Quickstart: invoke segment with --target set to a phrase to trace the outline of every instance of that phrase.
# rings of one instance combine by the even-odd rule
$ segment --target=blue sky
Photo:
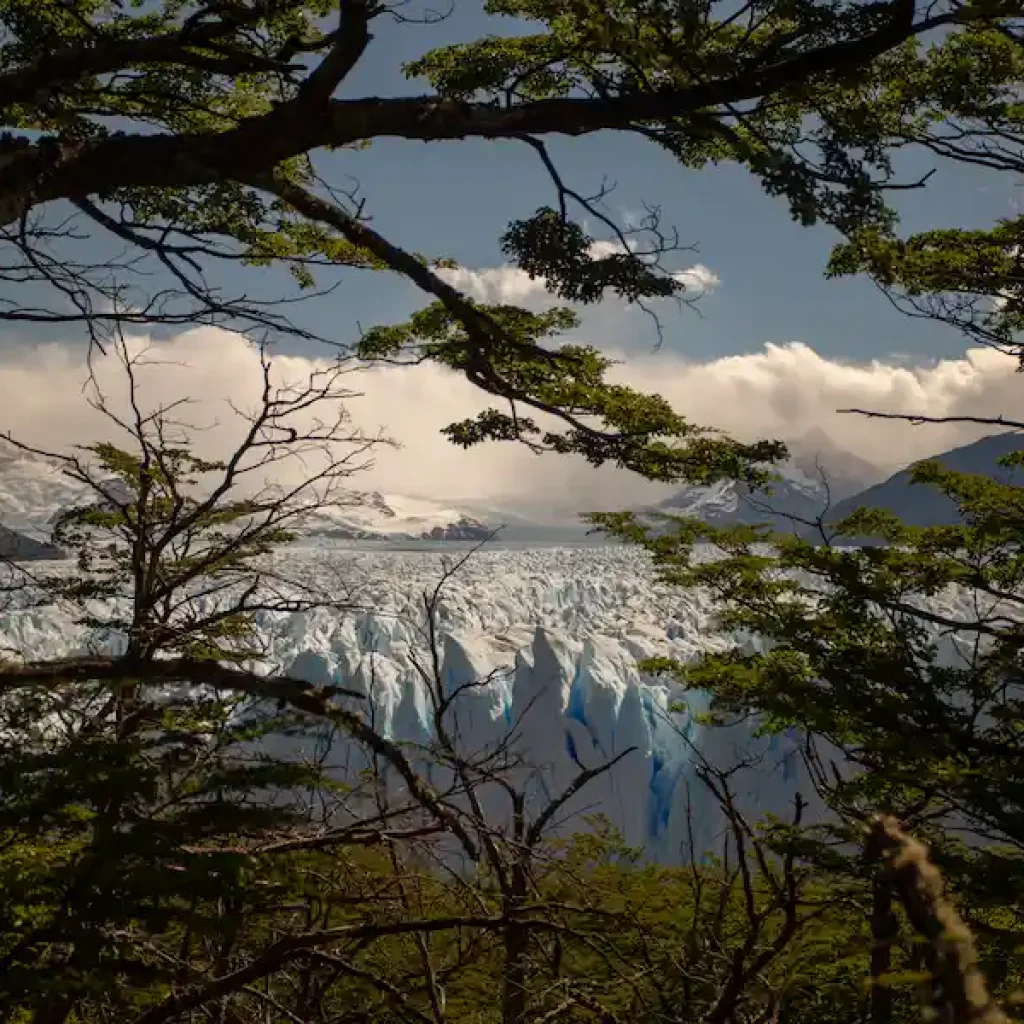
[[[792,222],[785,202],[765,195],[755,177],[734,164],[688,171],[654,145],[625,134],[607,133],[575,139],[551,139],[548,147],[565,179],[586,195],[608,180],[617,184],[607,203],[611,212],[640,211],[645,202],[661,207],[663,224],[677,229],[682,242],[697,247],[693,254],[679,254],[680,261],[704,264],[716,274],[721,284],[700,301],[700,313],[663,305],[664,348],[682,358],[703,361],[731,354],[757,352],[767,343],[805,342],[825,357],[858,360],[908,358],[914,363],[958,355],[964,342],[949,328],[902,316],[866,278],[826,281],[823,268],[837,236],[827,227],[804,228]],[[522,143],[476,141],[430,144],[383,139],[365,150],[320,155],[317,163],[327,180],[343,185],[357,179],[376,228],[407,249],[453,258],[468,268],[485,268],[503,264],[498,241],[507,224],[555,201],[554,191],[535,153]],[[906,181],[938,168],[926,189],[898,194],[905,233],[937,227],[985,225],[1015,213],[1016,184],[1008,175],[940,162],[926,153],[902,160]],[[483,15],[476,0],[460,0],[454,15],[435,25],[405,24],[380,18],[374,25],[375,38],[359,66],[343,87],[342,97],[422,92],[424,84],[404,78],[400,67],[434,46],[525,28],[522,23]],[[360,327],[402,318],[422,303],[417,290],[388,275],[346,273],[330,297],[307,303],[300,318],[316,330],[340,341],[353,341]],[[621,324],[599,308],[589,312],[585,322],[591,336],[624,352],[649,353],[657,340],[651,322],[639,316]],[[291,285],[280,270],[222,273],[224,288],[272,295]]]

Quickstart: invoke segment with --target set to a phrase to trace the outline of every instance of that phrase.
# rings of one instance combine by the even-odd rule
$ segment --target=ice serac
[[[440,646],[441,723],[466,759],[498,751],[509,756],[509,775],[525,791],[532,816],[562,797],[582,772],[593,771],[593,778],[552,816],[553,834],[583,829],[591,815],[602,815],[621,832],[627,843],[664,862],[675,862],[713,850],[724,826],[717,803],[697,780],[695,767],[704,757],[724,768],[751,762],[735,776],[741,804],[748,812],[786,812],[801,781],[792,740],[762,740],[746,729],[707,729],[697,721],[707,704],[670,686],[641,674],[636,660],[653,638],[632,636],[629,643],[606,635],[579,640],[558,629],[537,627],[529,641],[511,654],[479,635],[457,630],[443,636]],[[436,702],[429,694],[410,643],[389,631],[376,631],[339,629],[327,651],[300,651],[287,667],[289,673],[316,683],[339,682],[366,694],[367,715],[386,736],[422,751],[436,734]],[[348,772],[365,766],[359,756],[342,744],[332,754],[339,769]],[[509,810],[499,791],[485,794],[486,807],[496,825]],[[439,788],[451,780],[425,758],[413,757]],[[354,639],[363,641],[356,652],[350,645]]]

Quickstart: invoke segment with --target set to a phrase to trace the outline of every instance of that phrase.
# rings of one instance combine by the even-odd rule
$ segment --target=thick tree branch
[[[937,868],[931,862],[925,847],[903,831],[896,819],[881,816],[873,822],[868,838],[867,851],[869,857],[883,858],[887,875],[900,899],[915,930],[932,945],[935,955],[932,971],[934,991],[941,1002],[935,1019],[943,1024],[1008,1024],[1009,1017],[989,994],[971,933],[945,895],[943,879]]]
[[[126,658],[81,657],[63,660],[21,664],[13,663],[0,664],[0,691],[29,684],[57,684],[90,681],[126,682],[136,680],[171,682],[179,681],[210,686],[219,690],[233,690],[264,699],[280,701],[312,714],[327,714],[329,709],[326,701],[333,697],[344,696],[363,698],[363,693],[338,686],[316,687],[303,681],[285,676],[269,675],[265,676],[213,662],[180,658],[151,660],[142,663]]]
[[[146,38],[119,38],[98,34],[89,40],[42,53],[34,62],[0,73],[0,110],[6,112],[13,106],[38,102],[64,85],[91,76],[114,73],[127,68],[158,64],[170,64],[224,74],[237,74],[288,70],[288,65],[253,52],[230,48],[218,54],[197,52],[193,48],[207,47],[234,32],[234,27],[218,22],[200,26],[186,37],[184,33],[168,33]]]
[[[493,102],[466,103],[432,96],[357,99],[310,103],[300,97],[218,134],[116,135],[97,140],[65,142],[13,139],[0,146],[0,224],[15,221],[34,203],[106,193],[120,187],[187,187],[225,180],[248,181],[261,170],[269,171],[285,160],[322,147],[348,145],[367,139],[391,137],[425,141],[516,138],[557,134],[577,136],[604,130],[629,130],[646,123],[670,123],[696,113],[743,102],[803,84],[818,75],[842,76],[863,67],[904,40],[956,21],[955,11],[914,21],[912,0],[896,0],[884,26],[866,35],[810,50],[772,63],[743,69],[726,78],[681,88],[631,92],[616,96],[558,98],[503,106]],[[346,42],[342,32],[339,48],[319,82],[328,84],[358,47],[358,32]]]
[[[350,242],[367,250],[396,272],[401,273],[428,294],[434,296],[459,320],[468,338],[469,359],[463,371],[469,381],[491,395],[547,414],[561,421],[581,434],[599,442],[611,442],[627,435],[598,429],[585,417],[558,405],[540,400],[525,389],[516,386],[496,371],[489,355],[500,347],[520,352],[527,359],[569,363],[571,358],[518,339],[505,331],[487,311],[479,308],[414,255],[389,241],[364,222],[358,220],[337,205],[278,175],[268,175],[251,179],[251,183],[279,197],[308,219],[326,224],[338,231]]]
[[[329,100],[334,91],[354,67],[366,49],[371,39],[368,28],[370,14],[369,0],[342,0],[340,7],[340,22],[337,36],[333,45],[321,62],[301,86],[298,99],[300,103],[321,103]]]

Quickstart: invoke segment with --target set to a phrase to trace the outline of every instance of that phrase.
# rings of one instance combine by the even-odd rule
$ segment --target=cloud
[[[531,278],[525,271],[511,265],[503,265],[497,267],[474,269],[463,267],[439,269],[437,274],[450,284],[476,301],[491,304],[514,304],[533,309],[548,308],[563,302],[548,291],[543,278]]]
[[[1013,413],[1024,396],[1024,381],[1016,371],[1016,360],[990,349],[970,349],[959,358],[914,365],[900,359],[860,363],[826,358],[805,343],[768,344],[758,353],[729,356],[703,363],[684,363],[672,357],[634,361],[624,375],[653,387],[661,383],[660,391],[695,422],[709,423],[747,439],[767,435],[798,444],[809,433],[825,434],[836,447],[855,453],[884,472],[995,430],[959,424],[918,427],[837,413],[839,409],[856,408],[899,413],[922,413],[933,416],[993,415],[997,411]]]
[[[925,427],[838,415],[836,409],[854,406],[883,411],[954,415],[988,415],[1020,409],[1024,383],[1014,360],[990,350],[972,349],[960,357],[917,366],[895,361],[855,363],[826,358],[804,343],[767,345],[759,352],[694,363],[668,354],[629,359],[614,370],[618,380],[661,393],[694,422],[716,426],[744,438],[777,437],[800,446],[810,434],[869,462],[882,477],[907,463],[994,431],[957,425]],[[354,486],[449,499],[472,497],[500,501],[513,494],[565,511],[613,507],[655,497],[662,490],[616,469],[595,470],[581,461],[535,454],[515,445],[493,445],[466,451],[451,446],[439,434],[440,427],[484,408],[489,400],[462,378],[430,365],[358,372],[347,383],[361,395],[347,402],[354,424],[370,432],[382,428],[404,446],[399,450],[380,450],[374,467],[354,481]],[[198,329],[151,347],[158,362],[139,375],[146,403],[191,398],[186,418],[205,427],[196,437],[201,454],[218,455],[239,436],[240,422],[227,404],[251,405],[259,391],[260,369],[257,353],[239,336],[215,329]],[[81,393],[86,371],[80,346],[49,344],[32,349],[0,349],[0,429],[43,447],[58,448],[109,435],[109,430]],[[274,362],[280,379],[300,380],[325,362],[284,355]],[[124,408],[124,382],[113,360],[99,360],[98,373],[114,402]]]
[[[699,263],[687,269],[673,273],[673,278],[684,285],[686,290],[695,292],[699,295],[715,290],[722,283],[717,274],[705,265]]]
[[[563,300],[548,290],[545,279],[541,277],[532,278],[523,270],[510,264],[474,269],[468,267],[444,268],[437,272],[447,282],[477,301],[492,304],[513,304],[537,311],[565,304]],[[721,280],[715,272],[703,264],[699,264],[674,272],[670,275],[685,286],[690,298],[708,293],[720,286]],[[622,246],[617,242],[598,240],[591,245],[590,256],[598,260],[622,251]],[[618,302],[615,298],[610,297],[604,303]]]

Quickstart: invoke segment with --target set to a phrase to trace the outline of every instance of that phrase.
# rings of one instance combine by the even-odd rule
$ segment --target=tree
[[[296,726],[296,708],[322,708],[328,696],[300,683],[246,668],[263,653],[255,646],[254,615],[313,607],[324,598],[267,560],[316,502],[345,500],[343,485],[374,441],[348,429],[343,409],[345,369],[338,366],[295,385],[275,382],[265,359],[258,406],[252,413],[238,408],[242,440],[223,463],[191,454],[183,401],[145,411],[138,385],[149,355],[121,339],[117,348],[129,392],[123,408],[93,382],[92,405],[122,437],[56,459],[88,496],[85,505],[64,511],[54,530],[59,541],[78,554],[76,570],[27,574],[15,599],[69,608],[85,639],[105,641],[108,650],[42,663],[12,655],[1,663],[3,730],[0,748],[0,829],[3,833],[2,1010],[6,1019],[28,1010],[39,1020],[61,1021],[90,1007],[132,1007],[158,996],[183,975],[152,946],[152,936],[176,935],[187,949],[199,936],[228,938],[247,914],[265,912],[268,897],[239,858],[202,856],[201,848],[219,838],[303,825],[302,807],[252,800],[258,790],[287,793],[322,778],[322,766],[254,756],[251,746],[262,736]],[[293,487],[267,486],[260,476],[293,458],[320,465]],[[300,418],[323,407],[331,419]]]
[[[999,984],[1016,984],[1012,951],[1019,943],[1022,920],[1021,696],[1019,657],[1021,646],[1021,485],[951,472],[933,462],[914,467],[916,484],[934,486],[956,502],[964,521],[956,526],[909,528],[890,514],[864,509],[817,537],[775,534],[768,528],[717,529],[681,520],[656,537],[627,516],[596,516],[603,527],[650,549],[666,581],[707,591],[720,607],[722,630],[761,638],[753,648],[733,646],[692,666],[652,665],[680,675],[688,686],[712,693],[712,715],[723,720],[756,716],[765,730],[797,728],[805,738],[805,762],[834,816],[832,836],[853,843],[878,810],[895,816],[929,840],[936,860],[957,891],[962,913],[981,937],[989,973]],[[858,875],[862,868],[837,851],[832,842],[818,848],[821,861]],[[866,535],[885,542],[860,548],[834,542]],[[890,913],[883,897],[878,922]],[[1018,454],[1005,462],[1021,465]]]
[[[488,13],[528,17],[538,28],[526,36],[481,40],[424,54],[407,71],[428,81],[426,96],[338,99],[342,83],[371,46],[370,27],[397,9],[371,0],[242,2],[209,0],[126,9],[118,2],[11,1],[0,5],[4,33],[0,96],[10,131],[0,142],[0,219],[11,256],[0,273],[15,290],[0,312],[9,323],[79,324],[99,347],[117,347],[122,329],[202,323],[309,336],[280,303],[227,295],[214,282],[219,266],[285,264],[308,294],[332,267],[395,272],[416,284],[432,302],[406,323],[370,329],[351,349],[363,361],[438,361],[493,395],[496,408],[447,430],[457,444],[506,439],[627,467],[655,479],[760,478],[758,465],[783,454],[777,444],[738,445],[689,425],[661,399],[607,383],[608,361],[594,349],[551,342],[576,324],[575,313],[480,306],[446,282],[437,254],[415,255],[373,228],[358,201],[321,180],[317,151],[393,138],[424,142],[472,138],[516,140],[534,150],[553,180],[553,204],[511,224],[500,242],[507,256],[567,303],[592,303],[610,291],[633,301],[686,295],[669,261],[676,242],[653,215],[636,233],[622,231],[600,204],[563,181],[545,143],[552,136],[618,130],[649,140],[691,167],[732,159],[749,167],[804,225],[823,220],[847,236],[833,268],[872,273],[884,286],[1000,299],[994,342],[1015,325],[1015,231],[998,228],[972,246],[970,283],[948,276],[956,235],[899,242],[887,192],[906,185],[891,166],[894,150],[924,144],[948,159],[973,160],[973,143],[948,143],[947,126],[984,146],[1017,144],[1020,5],[1010,2],[875,3],[779,2],[727,7],[653,0],[608,3],[490,0]],[[486,762],[437,746],[454,791],[430,787],[403,751],[325,689],[254,670],[249,616],[264,603],[320,600],[291,588],[267,598],[276,581],[261,561],[286,534],[294,507],[251,497],[222,504],[185,494],[189,479],[234,475],[232,460],[212,465],[164,438],[145,417],[135,423],[132,450],[103,447],[93,453],[130,488],[127,502],[99,489],[100,506],[67,517],[61,536],[97,556],[88,581],[57,581],[50,591],[63,599],[123,598],[104,621],[128,637],[124,654],[4,666],[4,681],[32,700],[11,706],[8,874],[12,1018],[27,1010],[41,1022],[124,1012],[123,996],[148,1024],[217,1005],[226,1021],[245,995],[276,1011],[277,991],[253,987],[298,966],[307,998],[327,978],[357,977],[411,1018],[424,1004],[387,990],[386,977],[326,949],[410,935],[428,999],[439,992],[423,936],[467,930],[500,936],[506,1024],[525,1019],[523,976],[543,934],[580,928],[581,916],[536,917],[525,849],[537,820],[500,835],[472,809],[477,784],[500,785]],[[390,838],[378,812],[324,839],[235,799],[260,776],[236,774],[239,700],[282,702],[274,714],[331,718],[401,779],[402,815],[456,840],[488,865],[499,899],[469,889],[455,914],[422,913],[412,888],[400,894],[398,917],[380,920],[382,862],[360,868],[352,904],[334,876],[326,918],[310,895],[264,928],[262,890],[275,884],[224,833],[285,828],[288,842],[327,842],[332,850]],[[165,767],[178,757],[195,780],[169,821],[151,812],[166,794]],[[145,873],[184,852],[199,859],[185,886],[155,887]],[[51,701],[77,724],[68,746],[48,747]],[[262,781],[286,789],[323,773],[275,764]],[[211,895],[225,856],[236,874],[226,903]],[[105,261],[77,243],[104,237],[124,250]],[[221,745],[212,761],[182,737],[213,733]],[[107,860],[125,832],[140,837],[128,861]],[[573,1014],[601,1005],[586,986],[571,993]],[[232,827],[203,819],[211,803],[240,815]],[[168,962],[169,938],[203,957]],[[611,238],[594,240],[573,218],[595,221]],[[948,802],[968,791],[962,778],[938,792]],[[115,533],[113,552],[94,548],[96,533]],[[171,684],[166,720],[157,684]],[[68,911],[81,927],[66,940]]]
[[[547,342],[575,321],[567,310],[539,316],[474,303],[445,281],[435,258],[417,256],[372,228],[359,201],[320,180],[319,152],[391,138],[428,143],[469,138],[518,141],[534,150],[551,176],[555,202],[510,225],[500,243],[507,256],[567,302],[589,303],[612,291],[632,301],[688,294],[669,262],[676,241],[654,215],[632,232],[621,230],[600,203],[564,182],[546,146],[547,138],[613,130],[646,139],[691,167],[731,160],[745,165],[807,225],[819,219],[841,230],[863,254],[872,238],[895,239],[887,191],[923,183],[901,180],[891,164],[893,151],[922,144],[946,159],[975,160],[973,144],[1013,148],[1019,135],[1012,90],[1019,77],[1018,9],[1014,2],[946,0],[919,10],[905,0],[746,4],[737,9],[680,0],[618,0],[614,3],[488,0],[487,14],[528,19],[535,27],[525,34],[482,39],[425,53],[404,69],[429,90],[417,96],[338,98],[352,70],[373,51],[372,28],[390,18],[415,19],[416,14],[379,0],[190,0],[130,11],[105,0],[10,2],[0,7],[4,67],[0,103],[7,116],[0,212],[10,253],[3,279],[23,288],[0,313],[9,322],[80,324],[102,345],[112,325],[219,323],[251,331],[304,333],[281,304],[228,295],[211,281],[226,264],[287,265],[306,290],[330,266],[395,272],[417,285],[433,303],[404,325],[371,332],[357,351],[369,359],[435,360],[463,374],[497,400],[495,408],[448,431],[458,444],[511,439],[627,466],[659,480],[731,472],[778,453],[771,445],[745,446],[711,438],[676,416],[662,400],[606,384],[607,360],[589,348]],[[101,262],[77,246],[106,238],[123,248],[123,255]],[[573,217],[588,218],[611,236],[599,249]],[[1005,255],[1008,242],[996,233],[991,244]]]
[[[503,937],[506,973],[519,978],[531,937],[588,928],[593,909],[545,900],[525,873],[562,798],[510,842],[482,813],[476,789],[499,780],[506,752],[463,752],[443,725],[426,764],[450,770],[449,782],[436,784],[408,752],[377,729],[362,694],[337,686],[317,687],[275,671],[262,644],[256,617],[351,606],[351,596],[288,572],[283,546],[308,513],[355,498],[345,487],[373,442],[347,426],[345,367],[333,366],[295,384],[279,383],[266,359],[256,408],[238,410],[241,440],[223,461],[195,456],[184,403],[144,406],[148,353],[121,339],[117,350],[128,391],[122,404],[92,381],[92,403],[121,437],[55,458],[88,495],[84,505],[63,511],[54,530],[58,542],[78,555],[76,566],[28,575],[15,599],[68,608],[86,646],[97,640],[108,649],[39,662],[14,654],[0,664],[0,964],[0,1015],[7,1020],[103,1020],[115,1015],[154,1024],[215,1007],[241,1021],[272,1007],[293,1016],[345,1012],[345,1000],[363,989],[404,1017],[444,1022],[442,979],[479,955],[481,933]],[[367,773],[340,777],[329,747],[316,747],[324,728],[339,729],[366,752]],[[482,876],[450,883],[437,868],[448,837],[460,844],[472,873],[486,849]],[[420,968],[402,982],[379,966],[396,955],[404,966],[411,942]],[[434,609],[431,605],[429,690],[441,702]],[[262,479],[294,458],[304,469],[293,488]],[[509,984],[507,1001],[512,1008],[526,988]],[[287,737],[306,753],[280,752]],[[520,1020],[523,1009],[508,1009],[504,1019]],[[450,699],[436,709],[442,724]]]

